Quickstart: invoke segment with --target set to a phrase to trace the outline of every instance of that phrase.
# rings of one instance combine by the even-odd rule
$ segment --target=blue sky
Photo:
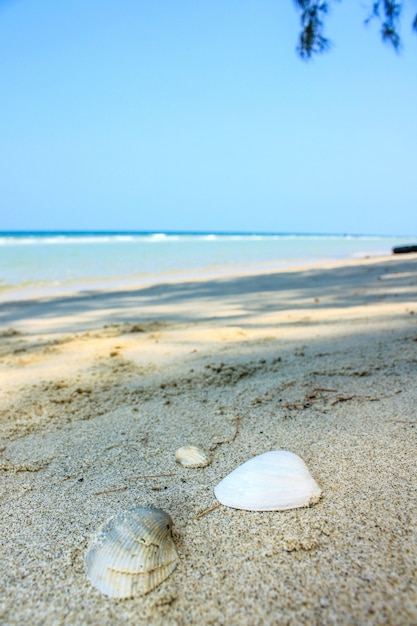
[[[337,2],[328,21],[327,32],[335,44],[332,51],[306,64],[295,55],[299,19],[291,0],[59,0],[0,0],[0,230],[153,230],[363,233],[417,235],[417,36],[411,34],[412,13],[405,13],[401,31],[405,49],[399,56],[380,41],[376,25],[363,26],[366,11],[360,0]]]

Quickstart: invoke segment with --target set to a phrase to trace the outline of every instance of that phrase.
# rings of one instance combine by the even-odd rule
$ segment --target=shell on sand
[[[197,447],[193,446],[186,446],[179,448],[176,452],[175,457],[176,461],[185,467],[193,468],[206,467],[210,462],[210,458],[206,455],[204,451]]]
[[[85,560],[87,576],[93,585],[102,593],[113,598],[127,598],[144,595],[160,584],[175,569],[178,557],[171,533],[172,521],[169,515],[161,509],[150,507],[137,507],[124,512],[109,520],[93,539],[87,551]]]
[[[259,455],[249,460],[234,470],[221,481],[214,489],[215,495],[219,502],[229,507],[253,511],[261,511],[284,510],[309,506],[316,503],[320,499],[321,489],[311,475],[303,460],[295,454],[284,450],[276,450]]]

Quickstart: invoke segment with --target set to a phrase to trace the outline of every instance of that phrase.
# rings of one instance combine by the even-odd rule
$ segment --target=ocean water
[[[153,283],[203,277],[214,277],[233,273],[281,268],[287,266],[323,261],[391,254],[392,246],[408,244],[407,239],[397,237],[329,235],[209,233],[178,233],[90,232],[86,233],[68,232],[42,233],[38,232],[0,233],[0,298],[4,300],[16,297],[68,292],[80,290]]]

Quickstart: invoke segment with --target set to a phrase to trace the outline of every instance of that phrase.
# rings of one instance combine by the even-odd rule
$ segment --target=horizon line
[[[47,230],[37,229],[32,230],[0,230],[0,236],[27,235],[73,235],[77,236],[92,235],[154,235],[158,234],[167,235],[182,235],[199,236],[197,235],[240,236],[315,236],[326,237],[330,236],[343,237],[378,237],[385,238],[396,237],[401,238],[416,237],[417,235],[368,233],[336,232],[309,232],[287,231],[259,231],[249,230],[243,231],[201,230],[163,230],[159,229],[151,230],[118,230],[110,229],[106,230],[78,229]]]

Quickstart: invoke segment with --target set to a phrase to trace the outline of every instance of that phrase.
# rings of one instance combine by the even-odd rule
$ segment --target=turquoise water
[[[361,236],[269,234],[223,234],[209,233],[193,234],[171,233],[0,233],[0,288],[3,294],[8,290],[49,288],[67,290],[73,288],[98,288],[116,284],[122,285],[131,282],[156,282],[187,277],[212,276],[242,271],[269,269],[318,261],[343,259],[390,254],[393,246],[409,243],[407,239],[395,237]]]

